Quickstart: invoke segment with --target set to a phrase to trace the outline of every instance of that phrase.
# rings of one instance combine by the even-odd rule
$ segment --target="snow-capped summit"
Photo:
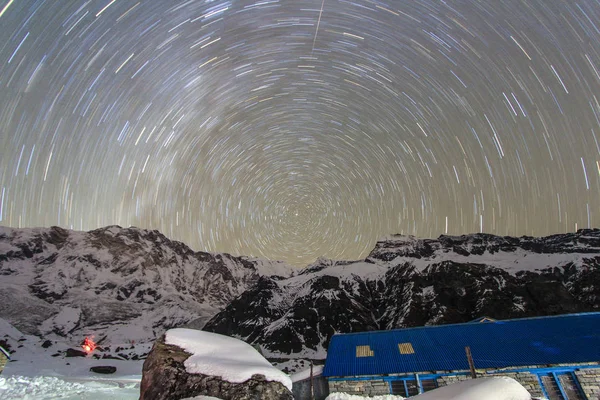
[[[421,259],[448,259],[464,257],[469,257],[473,261],[474,257],[501,253],[529,252],[537,254],[595,254],[600,253],[600,245],[598,237],[598,230],[582,229],[575,233],[559,234],[546,237],[521,237],[499,236],[481,233],[458,236],[441,235],[438,239],[420,239],[413,236],[393,235],[377,242],[375,247],[368,257],[366,261],[391,261],[398,260],[398,257],[405,257]],[[537,263],[530,263],[536,268]]]

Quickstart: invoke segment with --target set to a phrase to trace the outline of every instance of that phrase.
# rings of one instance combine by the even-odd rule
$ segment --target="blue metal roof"
[[[323,376],[352,376],[451,370],[469,370],[469,365],[465,353],[465,347],[470,346],[476,368],[500,368],[504,367],[600,361],[600,312],[494,321],[482,323],[470,323],[423,327],[383,331],[377,331],[334,335],[330,342]],[[373,351],[373,357],[356,357],[356,346],[367,346]],[[415,354],[400,354],[399,343],[411,343]]]

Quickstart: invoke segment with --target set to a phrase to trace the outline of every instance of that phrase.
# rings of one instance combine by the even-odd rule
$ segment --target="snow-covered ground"
[[[23,399],[27,400],[72,399],[106,400],[111,399],[138,399],[143,364],[143,360],[133,361],[110,359],[95,359],[92,353],[86,357],[63,357],[66,348],[77,348],[71,344],[55,342],[50,347],[44,348],[40,339],[30,335],[24,335],[5,321],[0,320],[0,338],[10,345],[11,358],[0,375],[0,399],[4,400]],[[92,366],[116,366],[116,373],[108,375],[90,372]]]
[[[143,360],[134,361],[109,358],[105,359],[93,357],[104,353],[96,351],[85,357],[65,357],[66,350],[70,348],[81,350],[80,344],[65,341],[51,340],[44,346],[44,340],[21,332],[5,320],[0,319],[0,338],[11,352],[11,359],[0,376],[0,400],[27,399],[85,399],[94,400],[117,399],[138,399],[142,374]],[[244,381],[256,373],[263,374],[269,379],[279,381],[291,390],[292,384],[288,375],[275,368],[252,347],[239,340],[216,334],[187,329],[175,329],[168,331],[167,342],[176,344],[194,354],[187,363],[192,370],[214,375],[220,375],[234,382]],[[112,374],[100,374],[89,371],[93,366],[113,366],[118,369]],[[128,345],[127,350],[139,354],[148,352],[151,344],[139,343],[133,351]]]
[[[50,348],[43,348],[39,339],[34,336],[24,335],[12,327],[4,327],[10,330],[11,335],[20,340],[11,340],[11,359],[0,376],[0,400],[24,399],[28,400],[73,399],[104,400],[113,399],[118,400],[138,399],[140,394],[139,390],[142,373],[143,360],[134,361],[111,359],[97,359],[90,355],[86,357],[63,357],[64,351],[69,346],[54,343]],[[178,345],[193,354],[185,363],[189,371],[221,376],[232,382],[241,382],[247,380],[254,374],[263,374],[270,380],[279,381],[291,390],[292,384],[289,376],[275,368],[253,348],[242,341],[221,335],[189,329],[174,329],[167,332],[167,343]],[[113,366],[117,368],[114,374],[100,374],[89,371],[92,366]]]
[[[345,393],[331,393],[325,400],[363,400],[368,398],[357,395],[353,395]],[[369,400],[402,400],[405,398],[401,396],[391,395],[380,395],[378,396],[368,397]]]
[[[4,400],[15,400],[19,399],[26,400],[32,399],[39,400],[61,399],[116,400],[121,399],[126,400],[139,398],[139,380],[134,382],[118,380],[100,380],[94,377],[82,377],[78,379],[73,378],[41,376],[36,377],[12,376],[0,376],[0,397]]]

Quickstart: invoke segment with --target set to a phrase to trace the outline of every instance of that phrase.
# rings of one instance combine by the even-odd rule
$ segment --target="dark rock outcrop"
[[[221,377],[188,373],[184,365],[185,360],[192,355],[177,346],[166,344],[164,335],[156,341],[143,366],[143,372],[140,390],[140,400],[175,400],[202,395],[215,397],[225,400],[293,400],[293,395],[285,386],[278,382],[267,381],[263,375],[253,375],[251,379],[241,383],[233,383],[223,380]]]
[[[93,372],[103,374],[111,374],[116,372],[117,368],[114,366],[92,366],[94,367],[90,367],[90,371]]]
[[[87,355],[88,354],[84,351],[76,349],[70,348],[69,348],[66,350],[65,357],[86,357]]]

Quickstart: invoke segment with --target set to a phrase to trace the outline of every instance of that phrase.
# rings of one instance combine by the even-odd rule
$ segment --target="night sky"
[[[385,1],[297,0],[216,1],[116,0],[61,1],[0,0],[0,224],[15,227],[52,226],[86,230],[113,224],[155,229],[196,249],[266,257],[304,266],[320,256],[338,259],[364,258],[380,237],[398,232],[422,237],[479,232],[518,236],[550,234],[597,226],[600,214],[600,0],[389,0]]]

